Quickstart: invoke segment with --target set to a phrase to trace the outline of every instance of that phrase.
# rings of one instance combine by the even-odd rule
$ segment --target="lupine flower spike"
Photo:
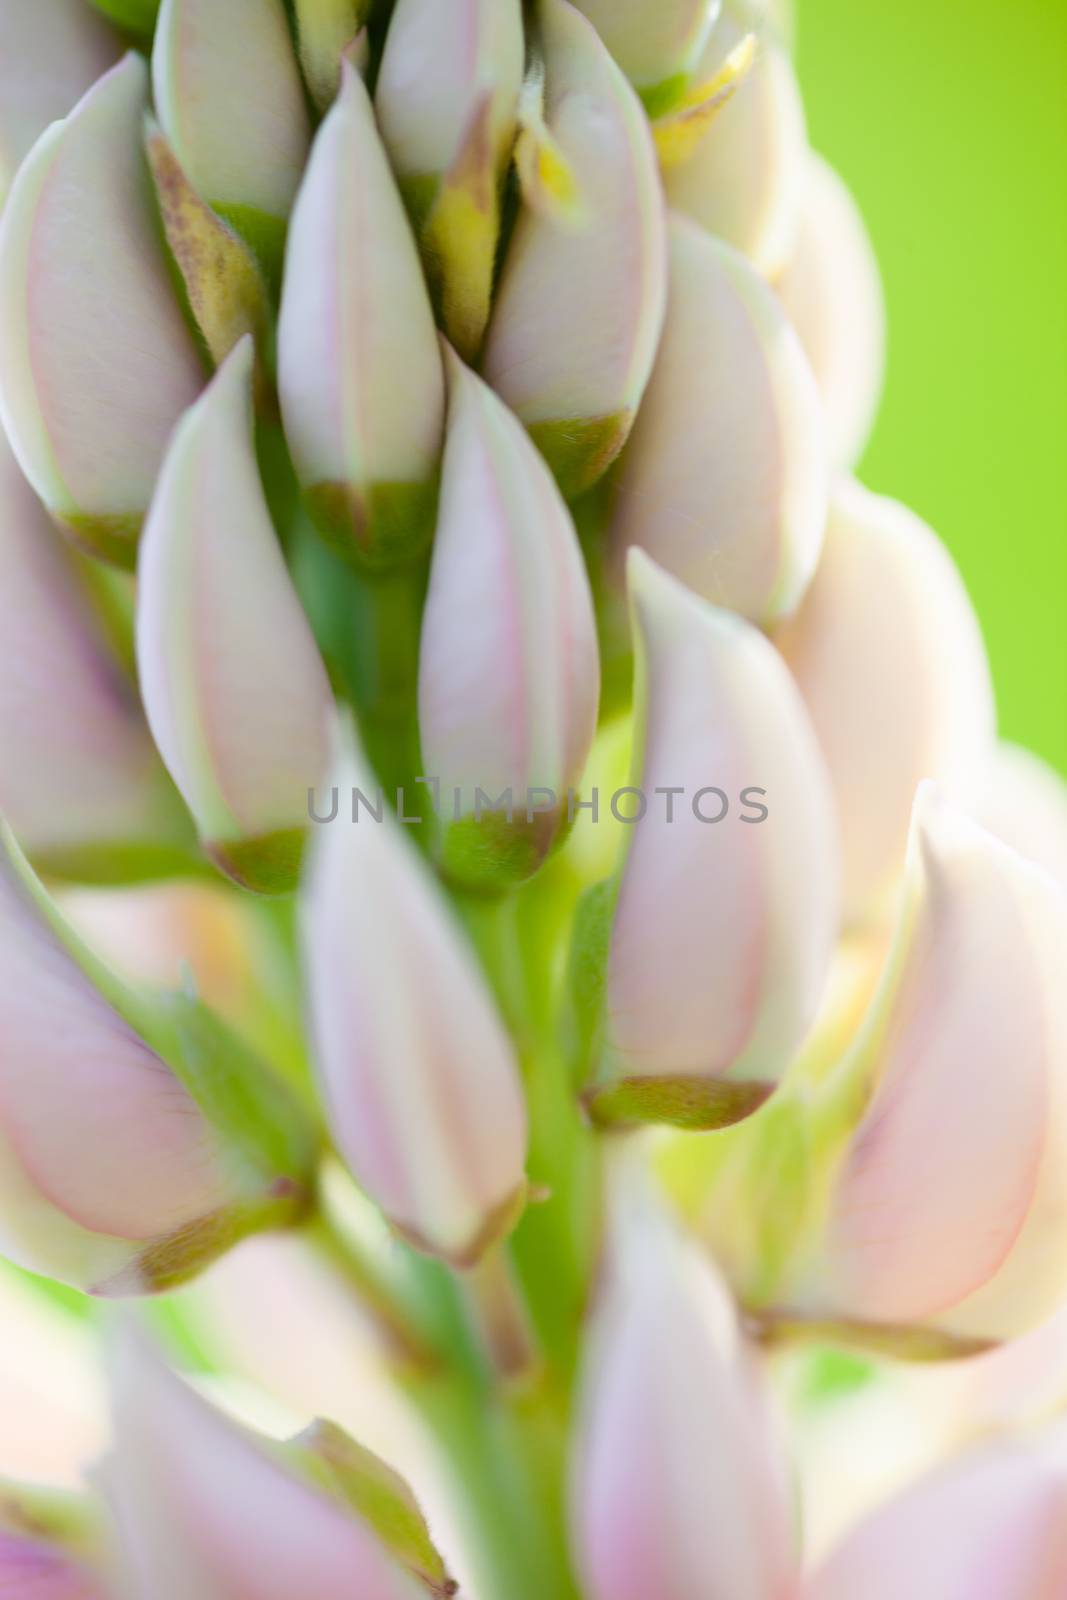
[[[878,194],[851,192],[808,143],[788,0],[0,0],[0,1593],[22,1600],[1037,1600],[1063,1596],[1063,1358],[1055,1343],[1067,1317],[1067,784],[1036,756],[1000,739],[982,632],[954,559],[925,522],[853,479],[871,437],[886,352],[883,290],[861,210],[884,227]],[[908,93],[893,101],[903,150]]]

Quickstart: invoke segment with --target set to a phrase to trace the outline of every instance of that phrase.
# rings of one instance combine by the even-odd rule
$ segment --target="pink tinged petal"
[[[88,542],[119,559],[128,559],[170,431],[179,413],[196,397],[202,381],[199,361],[168,281],[141,144],[146,78],[143,62],[131,53],[94,86],[67,119],[44,133],[21,168],[0,221],[0,415],[24,472],[50,510]]]
[[[1051,1312],[1067,1290],[1067,1084],[1067,1016],[1060,963],[1067,936],[1067,899],[1045,875],[949,806],[927,785],[917,801],[907,900],[894,954],[856,1045],[856,1065],[877,1087],[842,1161],[833,1191],[824,1258],[817,1269],[816,1296],[850,1317],[896,1323],[932,1320],[949,1333],[986,1340],[1014,1336]]]
[[[615,911],[608,971],[609,1067],[614,1076],[724,1079],[774,1085],[816,1016],[837,929],[837,868],[834,809],[826,776],[802,703],[772,646],[749,624],[707,605],[636,551],[629,562],[638,660],[636,701],[640,737],[633,781],[648,799],[648,814],[631,831]],[[693,798],[711,785],[725,792],[730,810],[720,822],[697,820]],[[746,821],[741,791],[757,787],[769,815],[761,822]],[[720,816],[723,801],[712,792],[698,802],[705,817]],[[668,823],[665,798],[655,790],[682,788]]]
[[[464,815],[474,811],[476,786],[493,796],[511,787],[519,813],[524,813],[530,788],[548,787],[564,805],[567,789],[579,781],[595,730],[599,689],[596,631],[588,579],[572,521],[553,478],[519,422],[485,384],[449,354],[450,406],[439,515],[420,651],[419,715],[424,769],[439,778],[444,796],[461,789]]]
[[[991,751],[995,725],[992,685],[977,618],[949,552],[923,522],[900,505],[847,483],[834,494],[822,559],[800,609],[775,637],[807,704],[831,774],[841,823],[846,911],[854,922],[877,917],[891,904],[903,867],[913,797],[919,781],[933,777],[954,797],[973,796]]]
[[[849,190],[835,171],[818,156],[809,156],[804,204],[791,254],[774,285],[811,361],[825,409],[829,455],[835,466],[849,469],[862,454],[874,420],[884,378],[886,327],[885,305],[877,261],[862,216]]]
[[[1061,1423],[1042,1436],[986,1448],[937,1470],[874,1512],[849,1532],[804,1589],[806,1600],[917,1600],[1052,1600],[1067,1591],[1067,1449]]]
[[[1060,775],[1031,752],[1009,744],[999,744],[992,753],[986,774],[977,782],[970,808],[978,820],[999,838],[1045,870],[1067,890],[1067,784]]]
[[[41,854],[85,845],[151,839],[164,817],[169,787],[146,726],[134,688],[114,656],[47,514],[29,487],[0,432],[0,752],[0,808],[28,851]]]
[[[399,0],[391,16],[375,92],[375,102],[382,136],[396,173],[402,178],[443,175],[452,165],[480,103],[487,94],[492,99],[491,136],[497,168],[507,155],[514,131],[516,105],[523,75],[524,45],[521,0],[465,0],[443,5],[437,0]]]
[[[213,1135],[189,1095],[170,1070],[98,992],[33,904],[7,835],[0,858],[0,1228],[4,1251],[29,1268],[91,1288],[102,1267],[107,1277],[134,1254],[123,1242],[161,1239],[216,1210],[224,1198],[224,1181]]]
[[[728,103],[713,120],[690,158],[666,172],[665,185],[669,204],[745,255],[761,273],[770,278],[783,268],[793,245],[804,193],[807,145],[803,108],[793,66],[786,51],[766,34],[761,40],[756,65]],[[711,78],[750,29],[742,0],[726,0],[721,17],[696,68],[696,78]]]
[[[644,91],[656,89],[693,71],[706,44],[720,8],[720,0],[659,0],[651,6],[644,0],[574,0],[578,7],[595,26],[620,67],[638,88]]]
[[[485,377],[532,430],[568,492],[594,480],[621,448],[648,380],[663,319],[666,276],[663,200],[650,133],[640,103],[591,26],[566,0],[546,0],[542,13],[546,76],[546,123],[577,183],[579,215],[569,222],[526,207],[520,212],[501,276],[485,354]]]
[[[826,518],[827,480],[820,401],[808,363],[773,294],[736,252],[678,217],[671,224],[671,271],[667,319],[653,376],[621,466],[611,534],[619,563],[628,545],[639,544],[663,566],[709,600],[760,623],[789,613],[796,605],[817,564]]]
[[[365,806],[351,822],[350,796],[355,785],[373,806],[381,793],[372,778],[350,760],[338,772],[339,815],[314,837],[303,919],[305,969],[320,1077],[334,1135],[357,1180],[393,1224],[426,1249],[461,1263],[480,1253],[523,1190],[527,1128],[525,1107],[515,1056],[477,965],[427,869],[388,813],[379,823]]]
[[[300,73],[281,0],[163,0],[156,27],[152,64],[154,94],[159,119],[187,175],[203,198],[216,205],[252,208],[272,217],[285,218],[296,193],[311,139]]]
[[[739,1600],[786,1600],[797,1593],[789,1501],[770,1416],[721,1283],[694,1251],[656,1233],[628,1246],[628,1270],[612,1292],[595,1329],[585,1373],[573,1483],[574,1544],[588,1600],[687,1600],[708,1594]]]
[[[303,827],[307,816],[307,792],[319,783],[329,764],[333,703],[325,670],[278,545],[257,469],[252,437],[251,396],[253,345],[246,336],[227,359],[199,402],[182,419],[169,446],[143,535],[139,569],[138,660],[148,718],[160,750],[206,841],[218,844]]]
[[[81,0],[6,0],[0,11],[0,205],[22,159],[48,125],[68,112],[104,71],[117,60],[121,48],[117,37],[101,17]]]
[[[41,1540],[0,1530],[0,1600],[105,1600],[105,1591],[91,1573],[61,1550]]]
[[[121,1549],[137,1592],[159,1600],[288,1600],[298,1595],[333,1600],[357,1595],[379,1600],[425,1600],[425,1591],[389,1557],[367,1525],[337,1502],[291,1473],[278,1457],[271,1441],[260,1439],[210,1406],[168,1370],[141,1339],[126,1335],[112,1362],[116,1451],[106,1468],[106,1480],[116,1512]]]
[[[356,542],[373,537],[373,492],[378,485],[427,485],[436,471],[443,425],[444,383],[437,333],[416,246],[376,128],[370,99],[359,75],[345,63],[340,94],[317,135],[290,227],[278,338],[279,388],[287,437],[304,487],[350,500]]]

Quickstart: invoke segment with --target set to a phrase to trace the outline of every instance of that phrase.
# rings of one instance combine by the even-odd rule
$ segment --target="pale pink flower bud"
[[[170,284],[152,205],[142,139],[147,74],[143,62],[132,53],[98,82],[65,120],[43,134],[21,167],[0,221],[0,415],[24,471],[45,504],[88,548],[127,565],[132,564],[136,539],[169,433],[179,413],[196,397],[203,381],[199,360]]]
[[[6,1531],[0,1526],[0,1595],[9,1595],[14,1600],[105,1600],[106,1591],[93,1573],[59,1546],[47,1540],[24,1533]]]
[[[444,409],[444,383],[437,332],[417,250],[377,129],[367,90],[355,69],[345,62],[339,96],[318,132],[290,228],[278,337],[279,390],[288,442],[311,508],[325,535],[348,557],[377,567],[411,557],[431,536]]]
[[[104,20],[80,0],[52,0],[46,5],[39,0],[7,0],[0,12],[0,206],[22,158],[50,123],[65,116],[99,76],[117,60],[120,50],[118,39]]]
[[[568,496],[593,483],[621,450],[646,387],[662,323],[666,280],[663,201],[650,132],[639,101],[592,27],[566,0],[546,0],[540,10],[544,54],[547,129],[572,174],[576,190],[574,214],[565,218],[527,205],[520,213],[505,261],[489,329],[484,368],[488,380],[526,424]]]
[[[829,457],[836,467],[851,468],[863,452],[876,413],[884,376],[886,327],[885,308],[877,260],[861,214],[852,195],[838,174],[822,159],[812,154],[808,159],[803,206],[792,251],[774,285],[810,359],[825,408]]]
[[[521,0],[397,0],[389,25],[374,97],[379,123],[394,169],[402,181],[430,180],[431,187],[452,166],[483,100],[490,106],[483,136],[491,151],[490,167],[495,178],[509,154],[515,128],[516,105],[523,74],[524,48]]]
[[[248,1054],[186,995],[154,1002],[129,990],[97,962],[47,898],[5,826],[0,833],[0,1251],[30,1270],[99,1294],[132,1294],[167,1287],[189,1275],[257,1225],[284,1220],[297,1207],[307,1155],[303,1130],[287,1102],[280,1104],[269,1083],[254,1091],[243,1078]]]
[[[592,1092],[594,1115],[713,1126],[750,1113],[772,1092],[816,1015],[837,930],[837,860],[833,800],[813,733],[788,671],[762,633],[730,613],[714,610],[635,550],[629,561],[637,653],[636,714],[640,731],[633,780],[645,802],[645,815],[632,826],[612,924],[602,1059]]]
[[[78,577],[70,555],[23,476],[0,431],[0,751],[0,810],[42,869],[75,875],[109,863],[117,871],[121,862],[163,855],[169,845],[186,847],[194,842],[188,821],[159,760],[142,713],[134,682],[117,657]]]
[[[528,876],[538,866],[567,818],[568,793],[580,779],[596,727],[599,681],[596,628],[588,579],[571,518],[551,474],[516,418],[486,385],[449,352],[450,403],[439,516],[421,640],[419,706],[423,769],[440,783],[446,867],[459,878],[495,882]],[[509,797],[500,810],[492,809],[504,794]]]
[[[271,219],[285,219],[295,196],[311,138],[301,78],[281,0],[163,0],[155,30],[152,64],[153,87],[158,117],[183,169],[200,195],[240,227],[252,212]]]
[[[755,66],[730,100],[714,118],[689,159],[670,167],[664,176],[668,203],[744,254],[764,276],[773,276],[788,259],[799,217],[806,169],[807,143],[804,114],[795,73],[788,54],[768,33],[763,33]],[[753,18],[746,0],[725,0],[723,11],[694,74],[696,78],[710,78],[751,29]]]
[[[385,807],[379,789],[360,764],[348,757],[336,777],[337,816],[320,827],[313,842],[303,918],[305,969],[320,1076],[333,1133],[357,1180],[394,1226],[419,1247],[462,1265],[470,1264],[512,1224],[525,1196],[526,1111],[515,1054],[473,955],[425,865]]]
[[[890,905],[902,872],[914,793],[923,778],[936,779],[953,795],[970,797],[988,759],[996,727],[992,685],[978,622],[952,557],[930,529],[905,507],[846,482],[833,495],[822,559],[800,608],[775,638],[795,677],[813,721],[833,782],[841,827],[846,915],[855,922],[880,915]]]
[[[620,470],[612,529],[617,564],[628,546],[637,544],[704,598],[762,624],[794,609],[816,566],[824,530],[828,489],[820,402],[808,362],[775,297],[743,258],[684,219],[674,218],[670,230],[670,286],[667,319],[653,375]]]
[[[522,0],[399,0],[390,19],[376,90],[376,105],[382,134],[419,236],[426,269],[445,333],[465,359],[474,360],[482,344],[490,311],[500,227],[500,189],[514,142],[525,55]]]
[[[139,566],[138,657],[147,717],[164,759],[194,817],[208,853],[233,877],[253,888],[283,890],[294,887],[307,817],[307,794],[323,778],[330,762],[333,701],[324,667],[274,533],[256,465],[251,418],[252,340],[246,336],[227,359],[198,403],[182,418],[168,449],[145,528]]]
[[[954,1339],[985,1341],[1013,1337],[1052,1311],[1067,1291],[1067,1252],[1062,1221],[1067,1205],[1067,1018],[1061,957],[1067,941],[1067,897],[1049,877],[946,803],[929,784],[916,802],[907,891],[895,944],[882,983],[842,1070],[842,1093],[866,1106],[829,1178],[828,1208],[821,1237],[802,1272],[801,1304],[851,1321],[894,1325],[926,1324]]]
[[[721,0],[660,0],[650,5],[647,0],[576,0],[577,7],[593,22],[618,64],[636,87],[653,115],[661,104],[669,104],[683,92],[720,12]]]
[[[619,1281],[612,1284],[587,1356],[573,1492],[576,1552],[588,1600],[694,1600],[695,1596],[722,1596],[724,1600],[788,1600],[798,1593],[788,1485],[777,1451],[778,1434],[723,1285],[695,1250],[644,1219],[625,1246]]]
[[[304,1473],[290,1448],[250,1432],[201,1398],[162,1363],[142,1338],[126,1334],[111,1361],[116,1450],[105,1466],[105,1480],[116,1514],[121,1551],[136,1593],[162,1600],[227,1600],[254,1595],[257,1600],[292,1600],[297,1595],[323,1600],[344,1600],[356,1594],[375,1600],[427,1600],[427,1587],[393,1558],[368,1522],[347,1504],[341,1483],[334,1487],[326,1473]]]
[[[1050,873],[1067,890],[1067,784],[1057,772],[1029,751],[1003,742],[992,751],[987,771],[977,785],[971,809],[979,821],[1002,840]]]
[[[1061,1422],[1042,1435],[992,1445],[938,1468],[868,1516],[849,1532],[805,1587],[805,1600],[930,1600],[1035,1600],[1067,1593],[1067,1540],[1063,1537],[1067,1504],[1067,1432]]]

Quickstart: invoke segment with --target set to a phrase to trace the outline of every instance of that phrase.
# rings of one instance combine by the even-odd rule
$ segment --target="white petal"
[[[972,796],[993,745],[995,715],[989,671],[977,618],[950,555],[929,528],[903,506],[846,483],[834,494],[822,559],[800,609],[775,637],[807,704],[832,777],[841,824],[847,914],[857,921],[880,915],[891,902],[901,875],[914,792],[920,780],[934,778],[956,797]]]
[[[337,774],[339,814],[315,835],[303,915],[305,967],[320,1075],[333,1133],[357,1180],[396,1226],[425,1248],[462,1263],[477,1253],[522,1191],[526,1141],[525,1107],[514,1052],[472,954],[424,865],[389,814],[379,822],[364,804],[352,822],[351,795],[355,786],[373,807],[381,799],[377,784],[349,759]]]
[[[715,118],[690,159],[669,170],[665,178],[668,203],[741,252],[767,277],[782,269],[791,249],[800,213],[806,169],[807,145],[803,108],[793,66],[786,51],[768,35],[763,36],[754,70]],[[693,76],[710,78],[751,27],[742,0],[728,0]]]
[[[643,744],[635,761],[635,778],[648,802],[648,816],[632,828],[615,911],[608,976],[608,1031],[611,1072],[626,1077],[725,1079],[765,1092],[779,1080],[816,1014],[837,929],[837,866],[833,808],[826,777],[801,701],[774,650],[757,630],[727,612],[715,611],[635,551],[630,563],[635,626],[639,649],[637,713]],[[658,790],[681,788],[670,823]],[[758,804],[767,811],[763,820],[753,820]]]
[[[86,542],[117,559],[129,559],[167,439],[178,414],[196,397],[202,382],[200,365],[169,283],[152,207],[141,140],[147,74],[139,58],[130,54],[95,85],[67,119],[42,135],[20,170],[0,222],[0,415],[24,471],[43,501]]]
[[[207,841],[221,844],[303,827],[307,816],[307,794],[322,778],[329,764],[332,700],[327,677],[278,545],[258,473],[252,439],[250,391],[253,353],[248,337],[231,353],[200,401],[183,417],[170,445],[144,532],[139,569],[138,653],[143,692],[152,730],[169,768]]]
[[[273,217],[285,217],[291,205],[307,155],[310,131],[302,84],[281,0],[163,0],[155,29],[152,68],[156,106],[162,125],[189,178],[204,199],[217,205],[253,208]]]
[[[829,456],[835,467],[851,468],[861,455],[873,423],[881,392],[885,362],[885,307],[877,261],[859,209],[841,178],[819,156],[809,156],[804,203],[792,251],[775,287],[809,357],[825,407]]]
[[[787,614],[795,607],[816,565],[825,525],[827,482],[821,409],[812,373],[775,297],[740,255],[679,217],[670,230],[671,268],[667,319],[652,378],[620,470],[611,536],[618,566],[627,547],[637,544],[706,599],[760,622]]]

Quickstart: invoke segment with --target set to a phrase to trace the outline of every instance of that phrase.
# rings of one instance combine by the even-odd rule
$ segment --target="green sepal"
[[[637,92],[650,121],[654,121],[673,110],[683,98],[689,86],[691,74],[687,72],[678,72],[654,85],[639,88]]]
[[[253,893],[270,896],[292,893],[298,886],[306,839],[305,829],[286,829],[248,839],[205,842],[204,852],[210,861],[236,885]]]
[[[143,520],[143,514],[96,515],[74,512],[56,512],[53,518],[62,531],[68,535],[79,549],[89,555],[131,572],[136,568],[137,551]]]
[[[146,127],[146,150],[167,245],[180,274],[191,313],[214,364],[218,366],[246,333],[254,337],[257,353],[257,388],[261,396],[267,387],[263,365],[270,341],[271,311],[266,278],[252,249],[231,224],[223,220],[197,195],[167,139],[150,117]]]
[[[436,518],[438,487],[436,479],[412,483],[378,482],[363,490],[341,482],[323,482],[306,489],[305,500],[314,525],[331,550],[356,569],[370,576],[385,574],[418,561],[430,545]]]
[[[434,1597],[450,1597],[459,1589],[432,1541],[428,1525],[415,1496],[403,1478],[379,1458],[330,1421],[318,1420],[284,1447],[286,1458],[300,1468],[303,1476],[370,1526],[384,1547]]]
[[[763,1105],[775,1088],[774,1082],[740,1081],[687,1075],[669,1076],[628,1076],[618,1081],[592,1085],[583,1093],[583,1101],[593,1124],[605,1129],[622,1129],[646,1124],[665,1125],[694,1132],[704,1132],[725,1128],[750,1116]]]
[[[571,500],[584,493],[597,483],[620,453],[629,434],[634,418],[633,411],[625,410],[606,416],[587,418],[567,418],[527,424],[527,432],[551,469],[565,498]]]
[[[288,226],[287,221],[248,205],[215,201],[208,198],[212,211],[231,227],[251,250],[265,278],[272,300],[276,301],[280,292]]]
[[[560,810],[528,816],[526,811],[519,806],[509,818],[504,811],[487,810],[479,817],[469,815],[445,823],[441,829],[436,854],[440,873],[450,884],[477,893],[498,894],[528,880],[538,871],[566,831],[566,817]]]
[[[154,31],[160,0],[90,0],[91,5],[120,26],[142,37],[150,39]]]

